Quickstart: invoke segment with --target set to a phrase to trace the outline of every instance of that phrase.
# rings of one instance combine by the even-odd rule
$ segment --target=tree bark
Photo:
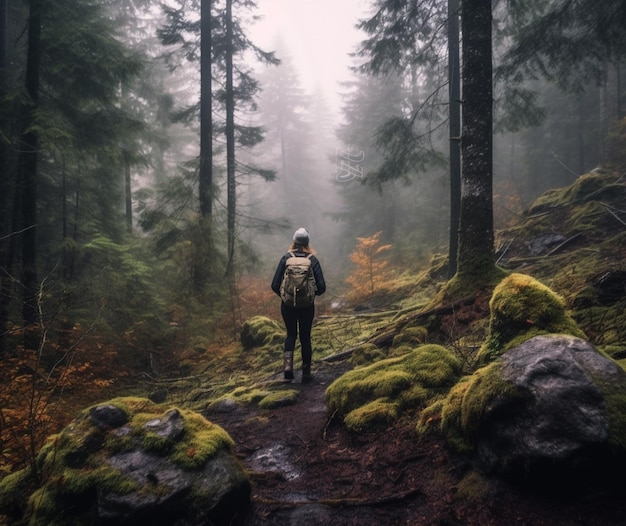
[[[199,197],[200,213],[203,218],[210,218],[212,214],[212,189],[213,169],[212,146],[212,29],[212,0],[202,0],[201,5],[201,61],[200,65],[201,75],[200,114],[200,152],[199,175]]]
[[[460,0],[448,0],[448,69],[449,91],[449,132],[450,210],[449,255],[448,276],[453,277],[457,270],[458,243],[461,193],[461,147],[460,143],[461,127],[460,63],[459,20]]]
[[[236,198],[235,165],[235,133],[234,114],[235,108],[233,78],[233,54],[234,54],[232,6],[233,0],[227,0],[226,5],[226,141],[227,165],[227,275],[231,276],[234,270],[235,238]]]
[[[462,115],[462,185],[458,264],[457,274],[461,279],[479,280],[489,275],[495,266],[492,189],[492,120],[493,106],[492,83],[492,13],[490,0],[464,0],[462,10],[462,72],[463,92]]]

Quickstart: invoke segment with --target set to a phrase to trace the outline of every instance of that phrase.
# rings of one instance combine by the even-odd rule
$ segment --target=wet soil
[[[481,479],[471,476],[473,467],[470,461],[452,453],[438,435],[419,440],[415,432],[416,415],[407,415],[393,427],[373,434],[357,434],[347,431],[338,419],[327,413],[324,401],[325,388],[349,367],[347,363],[314,365],[314,380],[303,385],[298,377],[287,387],[299,390],[298,402],[270,410],[249,407],[208,415],[211,420],[225,428],[234,440],[236,453],[252,477],[252,503],[250,509],[242,510],[235,523],[240,526],[307,525],[332,525],[505,526],[626,526],[626,500],[619,494],[620,482],[590,491],[550,491],[518,486],[496,478]],[[471,480],[483,481],[472,485]]]

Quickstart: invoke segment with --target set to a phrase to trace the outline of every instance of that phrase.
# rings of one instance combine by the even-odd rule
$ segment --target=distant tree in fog
[[[276,168],[278,181],[261,191],[264,197],[255,210],[266,209],[267,216],[283,224],[287,223],[292,227],[306,226],[312,234],[324,231],[327,208],[334,200],[328,195],[333,174],[329,170],[331,153],[328,149],[333,145],[330,109],[319,93],[312,95],[305,90],[293,64],[293,60],[283,42],[279,39],[276,45],[276,54],[282,61],[278,67],[266,68],[260,75],[262,91],[259,101],[259,120],[266,132],[266,141],[258,152],[265,162]]]
[[[623,66],[626,55],[626,4],[623,0],[606,0],[599,2],[592,0],[569,1],[559,0],[547,0],[543,2],[509,2],[508,21],[507,25],[510,45],[499,61],[496,71],[496,80],[504,79],[509,85],[521,84],[527,80],[540,78],[556,85],[567,94],[562,97],[568,102],[582,106],[569,108],[569,113],[581,121],[577,124],[568,123],[573,136],[581,140],[590,119],[589,114],[596,113],[599,129],[593,131],[602,139],[616,121],[624,116],[624,95],[621,87],[625,79]],[[566,164],[579,171],[590,168],[592,164],[574,154],[566,159]],[[597,91],[599,107],[582,97],[583,92]],[[587,151],[586,158],[593,159],[596,152]],[[585,150],[583,141],[580,150]],[[575,94],[577,101],[569,94]]]

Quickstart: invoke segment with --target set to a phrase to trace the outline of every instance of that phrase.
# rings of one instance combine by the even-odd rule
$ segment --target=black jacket
[[[311,258],[311,266],[316,283],[316,296],[322,295],[326,290],[326,286],[321,266],[318,259],[313,255]],[[280,295],[280,289],[284,274],[287,260],[291,255],[288,251],[281,259],[277,267],[271,286],[272,290],[278,295]],[[308,254],[302,251],[292,251],[293,254],[297,256],[302,256],[306,257]]]

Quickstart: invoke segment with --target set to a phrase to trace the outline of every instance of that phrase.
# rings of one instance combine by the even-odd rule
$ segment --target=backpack
[[[311,265],[311,254],[305,256],[295,256],[294,252],[289,252],[289,257],[286,261],[286,265],[280,290],[280,295],[283,302],[292,307],[307,307],[313,305],[315,297],[316,288],[316,284]]]

